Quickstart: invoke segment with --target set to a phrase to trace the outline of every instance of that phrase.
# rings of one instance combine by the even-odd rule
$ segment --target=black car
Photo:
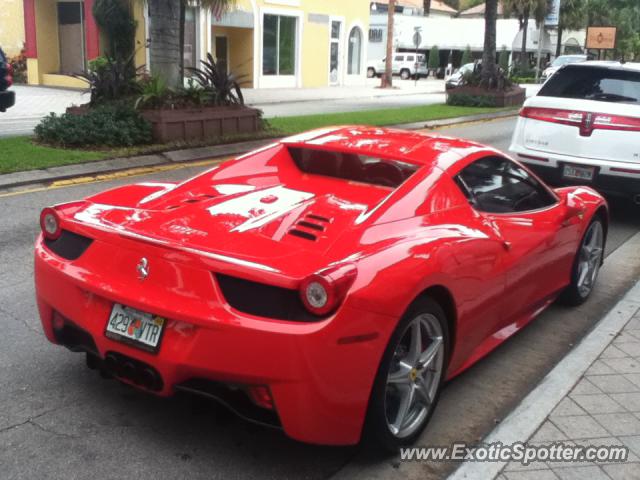
[[[8,108],[12,107],[15,102],[15,92],[7,90],[13,84],[12,67],[8,62],[6,56],[0,47],[0,112],[4,112]]]

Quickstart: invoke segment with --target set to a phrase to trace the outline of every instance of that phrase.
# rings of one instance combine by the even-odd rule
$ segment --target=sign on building
[[[615,27],[587,27],[586,46],[587,49],[607,50],[615,49],[617,28]]]
[[[560,13],[561,0],[550,0],[550,8],[548,13],[545,19],[545,26],[552,27],[556,27],[559,25]]]

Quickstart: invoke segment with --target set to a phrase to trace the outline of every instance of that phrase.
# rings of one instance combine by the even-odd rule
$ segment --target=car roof
[[[452,164],[476,151],[485,150],[489,153],[497,153],[494,149],[471,141],[435,134],[389,128],[353,125],[355,126],[341,126],[315,130],[284,139],[280,142],[286,145],[302,147],[313,147],[337,151],[341,151],[380,158],[403,161],[419,165],[434,165],[446,171]]]
[[[632,71],[636,72],[640,70],[640,63],[636,62],[632,62],[624,63],[617,61],[601,61],[596,60],[592,61],[589,61],[567,65],[565,68],[573,68],[598,67],[617,70]]]

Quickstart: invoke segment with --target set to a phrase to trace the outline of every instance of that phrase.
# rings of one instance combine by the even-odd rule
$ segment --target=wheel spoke
[[[586,261],[584,262],[580,262],[578,274],[578,280],[577,285],[579,286],[583,286],[589,271],[589,266],[587,262]]]
[[[416,401],[426,407],[430,406],[432,402],[426,383],[423,377],[419,377],[416,382],[416,387],[415,391]]]
[[[410,337],[410,346],[408,354],[407,359],[411,365],[415,365],[418,361],[420,357],[422,350],[422,339],[421,337],[422,333],[421,322],[419,318],[413,322],[411,326]]]
[[[402,395],[400,401],[396,414],[395,418],[393,422],[390,426],[395,433],[398,433],[401,429],[403,425],[410,410],[411,405],[413,404],[415,388],[413,384],[412,385],[405,387]]]
[[[389,374],[387,381],[388,384],[403,385],[410,383],[409,374],[412,367],[403,362],[399,362],[398,366],[398,370]]]
[[[433,337],[431,343],[428,347],[420,356],[418,364],[418,367],[422,369],[430,365],[433,360],[439,352],[442,345],[442,337]]]

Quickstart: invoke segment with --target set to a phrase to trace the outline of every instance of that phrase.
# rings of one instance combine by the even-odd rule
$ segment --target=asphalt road
[[[44,479],[77,478],[97,480],[123,478],[154,479],[355,478],[441,478],[455,466],[448,464],[399,463],[395,457],[382,458],[360,448],[324,448],[295,443],[277,432],[246,424],[213,405],[184,397],[161,399],[141,393],[111,380],[104,380],[84,366],[83,356],[49,344],[41,332],[33,295],[32,274],[32,244],[38,229],[38,213],[43,206],[68,201],[127,182],[166,179],[178,180],[194,174],[202,168],[188,168],[148,176],[41,191],[0,198],[0,391],[0,479]],[[595,295],[586,305],[576,311],[554,307],[476,366],[447,385],[434,418],[418,445],[445,445],[455,440],[473,442],[484,436],[593,325],[640,272],[633,266],[605,268]],[[446,129],[445,134],[464,136],[506,148],[513,125],[513,119]],[[640,229],[638,211],[623,203],[614,203],[610,239],[606,254],[611,254]]]

